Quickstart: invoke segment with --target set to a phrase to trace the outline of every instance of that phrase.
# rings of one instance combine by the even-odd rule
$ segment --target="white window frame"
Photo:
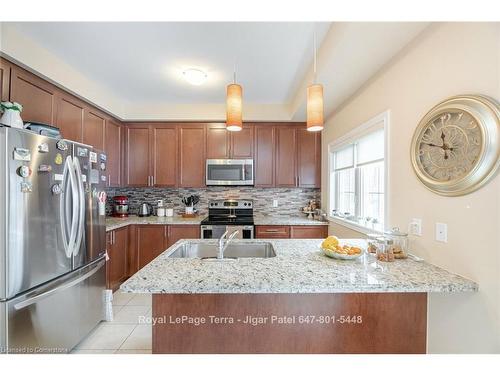
[[[328,220],[335,223],[364,234],[375,233],[383,233],[383,228],[379,230],[362,225],[357,222],[337,217],[332,216],[332,209],[335,197],[331,196],[332,189],[331,182],[331,176],[333,164],[333,152],[340,149],[344,146],[351,144],[361,137],[379,129],[384,129],[384,226],[389,228],[389,210],[390,198],[389,175],[390,167],[389,169],[390,152],[389,148],[390,130],[390,111],[387,110],[379,114],[332,142],[328,143],[328,176],[327,180]],[[359,183],[359,179],[356,179],[357,183]]]

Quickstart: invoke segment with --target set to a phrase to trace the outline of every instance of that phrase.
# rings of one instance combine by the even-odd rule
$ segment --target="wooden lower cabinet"
[[[152,326],[152,350],[154,354],[332,354],[373,354],[377,353],[394,354],[426,354],[427,328],[427,293],[269,293],[265,294],[253,293],[223,294],[153,294],[152,318],[159,323]],[[206,317],[205,323],[193,324],[193,318]],[[348,319],[348,323],[340,323],[341,319]]]
[[[263,238],[272,239],[270,238],[283,239],[290,238],[290,226],[282,226],[276,225],[264,226],[258,225],[260,226],[255,226],[255,238],[261,239]]]
[[[328,235],[328,225],[320,225],[308,226],[302,225],[300,226],[291,226],[290,234],[290,238],[295,239],[315,239],[326,238]]]
[[[168,242],[167,247],[171,246],[176,242],[181,239],[200,239],[200,225],[169,225],[168,228]]]
[[[107,232],[107,248],[109,260],[106,263],[106,283],[108,289],[117,290],[122,282],[128,278],[128,227],[122,228]]]
[[[255,228],[255,238],[260,239],[285,239],[289,238],[298,239],[319,239],[327,237],[328,233],[328,225],[298,225],[294,226],[282,225],[257,225]]]
[[[168,242],[168,226],[164,225],[136,225],[136,240],[137,262],[137,270],[141,269],[159,255],[167,248]]]

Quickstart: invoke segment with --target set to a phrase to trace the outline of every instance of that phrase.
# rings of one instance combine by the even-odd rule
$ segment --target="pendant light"
[[[236,83],[236,67],[235,65],[233,76],[233,83],[227,86],[226,109],[226,129],[229,131],[242,131],[242,86]]]
[[[316,83],[316,69],[317,63],[316,38],[316,34],[314,31],[314,53],[313,76],[313,82],[307,89],[307,130],[312,132],[317,131],[323,130],[324,126],[323,92],[323,85]]]

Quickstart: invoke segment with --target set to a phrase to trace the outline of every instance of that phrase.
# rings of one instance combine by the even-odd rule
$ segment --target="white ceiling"
[[[330,23],[274,22],[229,23],[225,22],[121,22],[44,22],[22,23],[3,23],[3,51],[27,66],[43,67],[41,74],[58,82],[57,76],[68,82],[60,82],[73,91],[123,119],[180,120],[224,120],[225,86],[231,82],[235,63],[237,71],[237,81],[244,86],[244,120],[305,121],[305,100],[306,86],[312,81],[313,35],[316,30],[318,49],[318,81],[324,85],[325,99],[325,112],[327,116],[352,95],[412,40],[427,27],[427,23],[356,22]],[[187,68],[197,68],[207,71],[209,78],[202,86],[192,86],[183,79],[182,71]],[[86,79],[70,80],[74,75],[67,74],[62,65],[69,67]],[[44,55],[48,63],[47,54],[55,57],[52,64],[38,64],[38,56]],[[98,91],[88,87],[102,87]],[[84,83],[95,82],[94,86]]]
[[[98,81],[124,99],[130,101],[147,101],[177,103],[219,103],[225,99],[225,86],[232,81],[234,67],[236,62],[237,81],[243,85],[245,101],[257,103],[281,103],[287,100],[307,70],[311,61],[313,34],[315,28],[320,42],[328,29],[329,23],[276,23],[170,22],[144,23],[140,22],[113,22],[98,23],[94,22],[36,23],[13,23],[16,29],[86,75]],[[208,72],[208,80],[201,86],[192,86],[183,79],[182,71],[187,68],[198,68]]]

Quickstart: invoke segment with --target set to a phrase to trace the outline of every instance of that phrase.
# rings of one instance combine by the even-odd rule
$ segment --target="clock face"
[[[421,130],[416,144],[416,160],[421,171],[429,178],[438,181],[451,181],[463,178],[473,170],[480,158],[484,141],[483,133],[478,122],[470,113],[459,110],[450,110],[438,114],[431,118]]]
[[[500,166],[500,106],[494,99],[479,95],[462,95],[449,98],[439,103],[424,116],[418,125],[413,137],[411,145],[411,162],[417,176],[424,185],[433,192],[447,196],[456,196],[470,193],[478,189],[494,177],[497,170]]]

